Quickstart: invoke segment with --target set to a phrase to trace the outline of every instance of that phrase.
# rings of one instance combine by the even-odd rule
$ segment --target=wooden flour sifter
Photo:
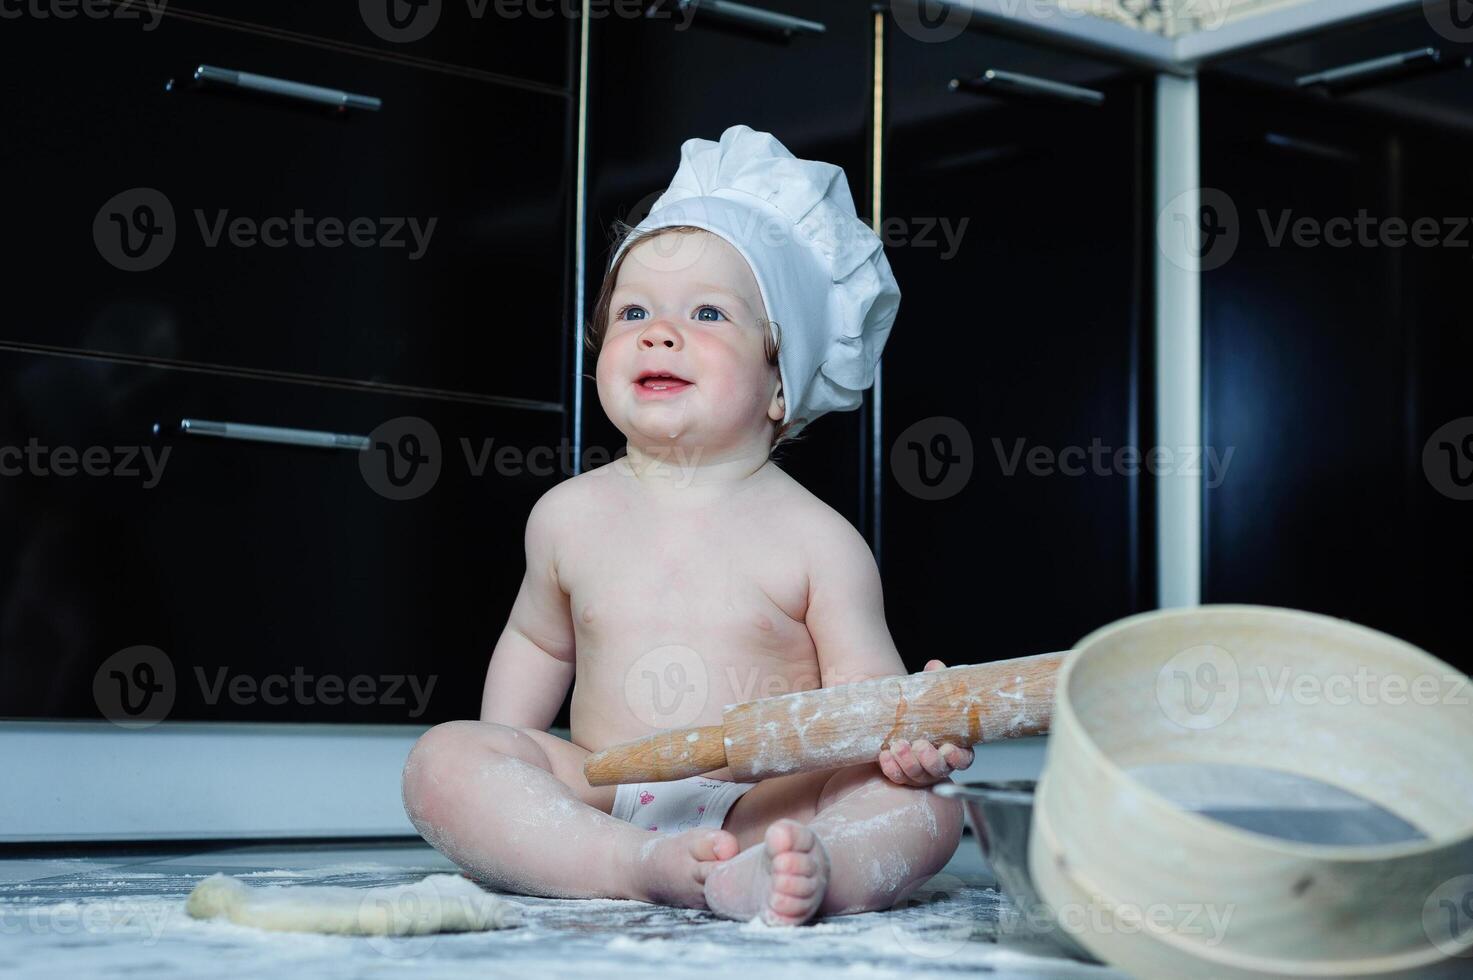
[[[1052,714],[1056,675],[1067,653],[1052,653],[1018,659],[875,679],[724,706],[722,724],[661,732],[589,755],[584,765],[585,776],[591,786],[680,779],[730,766],[732,780],[749,781],[800,772],[822,771],[876,760],[881,749],[896,739],[928,739],[938,746],[947,741],[965,749],[981,743],[1048,733]]]

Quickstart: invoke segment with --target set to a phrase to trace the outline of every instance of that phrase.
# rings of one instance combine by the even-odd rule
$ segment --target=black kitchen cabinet
[[[905,295],[884,365],[882,551],[891,630],[913,671],[935,656],[952,663],[971,663],[1067,649],[1087,631],[1155,604],[1150,479],[1128,453],[1149,448],[1151,390],[1145,217],[1149,204],[1151,78],[1102,62],[974,29],[940,45],[898,30],[889,34],[884,202],[892,263]],[[1039,80],[1075,89],[1041,94]],[[992,69],[1012,84],[977,81]]]
[[[694,16],[660,5],[658,16],[645,19],[608,17],[591,24],[586,306],[590,312],[612,255],[611,227],[616,217],[637,225],[676,172],[683,141],[695,137],[716,141],[727,128],[738,123],[773,134],[796,156],[843,166],[859,216],[870,219],[870,126],[874,16],[864,5],[838,0],[785,0],[764,6],[776,13],[824,24],[824,33],[786,36],[694,11]],[[807,427],[797,443],[779,452],[778,465],[868,534],[870,530],[869,428],[870,400],[859,411],[827,414]],[[621,454],[626,441],[602,413],[594,380],[594,359],[584,361],[584,444],[607,456]]]
[[[1204,441],[1236,451],[1227,479],[1204,494],[1204,601],[1281,604],[1340,616],[1399,635],[1466,669],[1469,663],[1461,614],[1473,585],[1473,518],[1455,480],[1473,471],[1473,453],[1457,434],[1473,435],[1473,406],[1466,374],[1470,348],[1465,290],[1473,246],[1473,199],[1463,178],[1473,160],[1473,72],[1462,67],[1473,48],[1439,32],[1418,12],[1324,35],[1221,64],[1203,76],[1203,183],[1225,195],[1236,214],[1236,245],[1203,279]],[[1435,49],[1440,67],[1416,76],[1368,74],[1356,88],[1336,92],[1298,82],[1317,73],[1425,48]]]
[[[519,26],[490,19],[459,35],[444,22],[415,59],[360,36],[359,5],[229,4],[200,0],[150,23],[118,16],[13,16],[0,31],[0,161],[12,233],[0,247],[7,278],[0,331],[0,717],[107,718],[110,685],[172,676],[169,720],[429,723],[479,715],[481,678],[522,579],[524,521],[537,497],[573,471],[560,455],[567,425],[575,96],[568,84],[577,24],[565,18]],[[346,110],[194,75],[201,64],[381,99]],[[340,433],[360,440],[336,449],[181,434],[180,420],[293,429],[292,438]],[[308,689],[273,703],[263,685],[275,678]],[[144,646],[153,662],[118,664]]]
[[[85,350],[157,361],[220,365],[274,374],[561,403],[564,391],[571,202],[570,97],[564,93],[524,90],[166,16],[151,32],[115,19],[9,19],[0,35],[0,112],[8,130],[0,155],[12,227],[27,229],[1,246],[8,284],[0,340],[41,349]],[[191,78],[200,63],[382,98],[382,110],[336,111],[302,101]],[[65,63],[86,63],[86,73],[56,73]],[[52,78],[44,88],[20,82]]]
[[[576,64],[568,57],[567,36],[579,6],[573,3],[497,2],[490,0],[336,0],[327,4],[292,0],[171,0],[166,4],[156,3],[168,17],[227,26],[297,43],[362,50],[383,58],[396,58],[452,72],[557,88],[569,87],[576,76]],[[130,0],[142,26],[153,19],[145,0]]]
[[[524,574],[523,527],[534,501],[569,471],[548,452],[561,435],[562,414],[232,377],[74,356],[0,352],[0,613],[0,716],[129,720],[108,704],[115,655],[143,645],[158,651],[144,678],[160,686],[171,669],[169,720],[419,723],[479,716],[481,678]],[[184,417],[374,436],[367,452],[169,434],[169,425]],[[271,705],[273,676],[308,692]],[[400,440],[408,433],[419,439],[408,447],[424,462],[414,468]],[[353,700],[342,686],[368,676]],[[324,677],[337,678],[338,689],[318,688]],[[388,479],[390,461],[402,487]],[[131,682],[133,667],[117,671]]]

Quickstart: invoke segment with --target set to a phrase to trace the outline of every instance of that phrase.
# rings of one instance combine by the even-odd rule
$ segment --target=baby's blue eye
[[[711,311],[715,313],[720,317],[724,318],[725,314],[720,310],[713,306],[704,306],[697,309],[698,316],[705,311]],[[705,322],[714,322],[709,320],[708,320]]]
[[[615,319],[623,320],[625,313],[637,310],[641,312],[645,312],[642,307],[632,305],[624,307],[620,310]]]

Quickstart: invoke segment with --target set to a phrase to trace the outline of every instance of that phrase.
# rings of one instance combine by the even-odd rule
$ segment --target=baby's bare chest
[[[800,548],[736,521],[671,519],[667,521],[628,520],[591,530],[575,557],[560,562],[559,574],[568,595],[580,652],[628,650],[650,642],[695,644],[698,637],[708,652],[718,655],[748,646],[771,655],[800,652],[810,643],[805,625],[808,581]]]
[[[817,652],[805,622],[809,597],[810,545],[798,520],[783,518],[785,501],[754,495],[703,507],[664,507],[617,493],[622,484],[602,484],[603,495],[590,494],[575,524],[565,527],[557,552],[558,583],[568,595],[576,649],[576,678],[571,709],[572,736],[583,746],[594,749],[648,734],[651,730],[719,723],[724,705],[820,686]]]

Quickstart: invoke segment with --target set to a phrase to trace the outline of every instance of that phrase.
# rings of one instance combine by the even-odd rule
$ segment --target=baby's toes
[[[815,846],[817,838],[813,831],[805,825],[790,818],[783,818],[770,824],[765,834],[765,840],[769,853],[775,856],[788,852],[811,852]]]
[[[801,899],[810,899],[818,893],[820,883],[816,876],[809,874],[776,874],[771,881],[774,893]]]
[[[773,859],[772,866],[775,873],[813,877],[818,872],[818,863],[815,857],[811,852],[791,851],[780,854]]]
[[[812,897],[800,897],[775,891],[769,898],[768,903],[769,917],[774,917],[784,924],[800,925],[812,916],[817,903]]]
[[[709,873],[722,863],[739,853],[738,843],[734,835],[724,830],[716,830],[705,834],[694,835],[690,847],[690,853],[697,863],[695,873],[697,882],[704,883]]]

